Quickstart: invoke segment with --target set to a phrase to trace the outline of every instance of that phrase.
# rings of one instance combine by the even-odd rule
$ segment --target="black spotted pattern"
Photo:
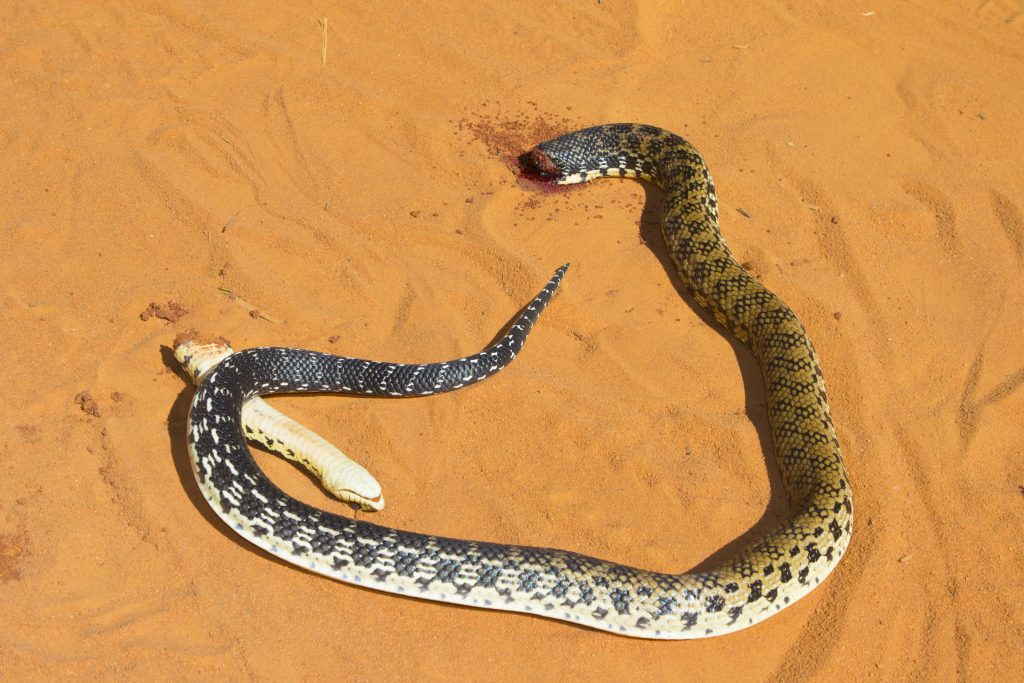
[[[853,513],[849,485],[829,411],[821,370],[806,331],[794,312],[737,264],[718,229],[717,199],[709,172],[697,151],[681,137],[657,128],[635,124],[614,124],[578,131],[540,145],[528,156],[539,172],[566,184],[606,176],[634,176],[653,181],[664,190],[663,235],[680,277],[700,305],[750,349],[762,368],[773,445],[793,512],[788,520],[714,571],[679,575],[650,572],[560,550],[457,540],[393,529],[317,510],[284,494],[260,472],[245,445],[240,419],[242,402],[254,396],[285,392],[345,392],[382,396],[414,396],[456,389],[492,376],[514,358],[561,278],[563,267],[497,344],[474,356],[444,363],[402,365],[360,360],[286,348],[255,349],[234,354],[212,371],[195,395],[189,420],[189,445],[198,481],[214,510],[249,540],[302,567],[363,586],[490,608],[533,612],[634,636],[684,638],[718,635],[759,622],[804,595],[833,569],[849,543]]]

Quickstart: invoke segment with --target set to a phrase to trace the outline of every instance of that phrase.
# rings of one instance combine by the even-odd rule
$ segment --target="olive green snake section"
[[[701,608],[683,616],[684,633],[666,637],[714,636],[754,624],[806,595],[832,571],[847,548],[852,532],[852,495],[830,412],[820,363],[806,331],[795,312],[737,263],[719,229],[715,186],[703,158],[689,142],[666,130],[639,124],[611,124],[575,132],[540,145],[525,157],[529,166],[542,177],[561,184],[584,182],[601,177],[636,177],[656,184],[665,192],[661,231],[680,279],[702,308],[753,352],[762,370],[773,445],[793,514],[786,523],[749,546],[724,567],[713,571],[675,577],[672,589],[682,595],[701,596]]]
[[[569,185],[603,177],[636,177],[656,184],[664,191],[663,236],[681,281],[724,328],[749,347],[762,369],[773,446],[791,508],[789,518],[715,570],[675,575],[638,569],[563,550],[446,538],[390,528],[320,510],[299,502],[273,485],[257,467],[243,440],[242,405],[253,397],[272,393],[329,391],[409,397],[457,389],[500,371],[517,354],[539,310],[549,299],[565,269],[561,269],[504,340],[475,357],[411,367],[284,348],[251,349],[230,355],[199,385],[189,415],[189,451],[201,492],[218,515],[239,535],[283,560],[343,582],[397,594],[483,608],[530,613],[634,637],[672,639],[699,638],[724,634],[758,623],[809,593],[839,564],[852,534],[852,496],[830,413],[820,366],[805,329],[793,310],[738,265],[719,231],[716,192],[704,160],[687,141],[663,129],[637,124],[610,124],[574,132],[541,144],[521,159],[528,172],[546,181]],[[731,496],[727,484],[708,495]]]

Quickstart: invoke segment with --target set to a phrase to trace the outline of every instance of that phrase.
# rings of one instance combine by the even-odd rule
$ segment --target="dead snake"
[[[663,235],[679,276],[699,304],[754,353],[762,368],[773,444],[793,513],[783,524],[747,547],[721,568],[690,574],[653,573],[562,550],[459,540],[393,529],[315,509],[283,493],[258,469],[245,443],[241,421],[242,403],[255,396],[287,392],[341,392],[403,397],[453,390],[493,375],[513,358],[565,272],[562,268],[498,343],[473,357],[441,363],[406,365],[359,360],[288,348],[253,349],[232,354],[212,371],[194,395],[188,423],[189,452],[201,492],[226,524],[252,543],[297,566],[343,581],[382,591],[485,608],[526,612],[636,637],[678,639],[720,635],[755,624],[809,593],[834,569],[848,545],[852,530],[852,499],[828,405],[821,369],[805,329],[793,310],[739,266],[720,233],[714,185],[703,159],[691,144],[666,130],[640,124],[611,124],[577,131],[539,145],[523,158],[534,174],[561,185],[608,176],[644,178],[664,191]]]

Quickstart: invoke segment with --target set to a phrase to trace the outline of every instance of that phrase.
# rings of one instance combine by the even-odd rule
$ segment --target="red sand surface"
[[[1023,669],[1024,353],[1019,339],[1024,318],[1024,5],[1012,0],[864,4],[813,2],[338,3],[232,4],[189,2],[6,3],[0,11],[0,180],[2,367],[0,490],[0,678],[17,679],[494,680],[1006,680]],[[636,183],[606,181],[567,193],[541,193],[517,180],[507,160],[553,133],[620,119],[661,125],[687,136],[702,150],[717,181],[725,234],[739,259],[801,314],[820,353],[858,508],[854,542],[835,574],[809,597],[755,628],[717,639],[679,643],[635,641],[543,619],[440,605],[346,586],[272,560],[216,522],[194,484],[184,443],[190,389],[166,348],[185,329],[228,337],[236,347],[287,345],[404,362],[442,360],[482,348],[565,260],[574,266],[520,357],[502,375],[471,389],[416,401],[338,397],[273,399],[375,472],[389,502],[378,523],[460,537],[559,547],[671,572],[709,565],[787,515],[787,506],[768,441],[762,384],[751,356],[681,298],[669,276],[657,226],[657,196]],[[288,463],[258,452],[259,463],[284,489],[320,507],[356,516]]]

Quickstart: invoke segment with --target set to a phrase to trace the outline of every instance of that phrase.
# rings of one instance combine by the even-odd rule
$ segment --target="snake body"
[[[674,574],[650,572],[562,550],[459,540],[393,529],[332,514],[303,504],[280,491],[258,469],[246,447],[240,424],[241,407],[249,397],[278,392],[330,391],[396,395],[417,395],[454,389],[494,373],[511,360],[563,271],[559,272],[497,347],[453,363],[407,366],[360,361],[293,349],[255,349],[234,354],[218,366],[196,392],[189,418],[189,448],[200,489],[215,510],[240,536],[292,563],[336,579],[384,591],[478,607],[532,613],[631,636],[672,639],[716,636],[756,624],[807,594],[834,569],[848,545],[852,530],[852,497],[830,414],[819,363],[806,331],[793,311],[736,263],[718,228],[717,201],[712,180],[702,157],[688,142],[668,131],[640,124],[612,124],[578,131],[541,144],[524,157],[534,174],[564,185],[607,176],[636,177],[658,184],[664,192],[663,235],[681,280],[699,304],[752,351],[762,367],[773,443],[793,512],[787,520],[719,568],[698,573]]]
[[[310,474],[318,479],[324,489],[343,501],[353,504],[365,511],[379,511],[386,507],[381,486],[367,470],[317,434],[275,409],[258,396],[249,400],[243,405],[241,417],[243,430],[248,440],[256,443],[304,467]],[[193,339],[187,334],[175,340],[175,357],[197,385],[201,384],[206,374],[235,351],[223,340],[204,342]]]

